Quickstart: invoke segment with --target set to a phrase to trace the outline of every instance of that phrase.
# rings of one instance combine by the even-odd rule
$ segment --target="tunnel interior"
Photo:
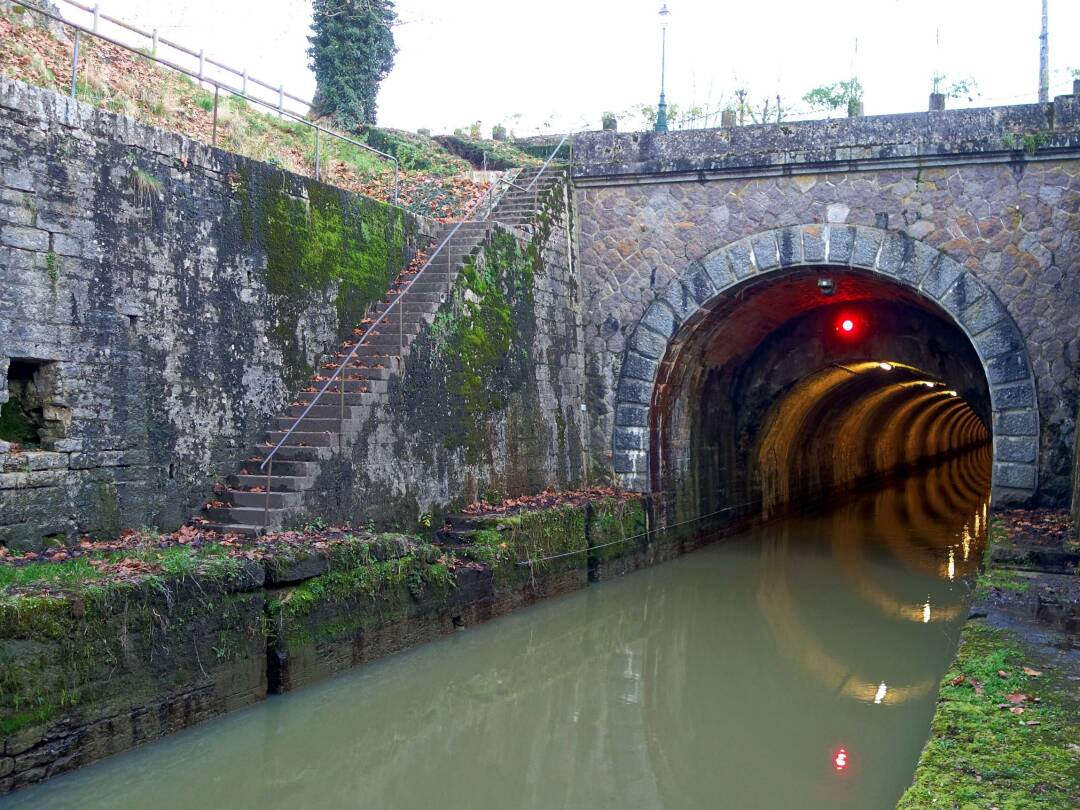
[[[846,491],[878,485],[893,477],[908,474],[989,444],[992,424],[989,390],[982,365],[968,337],[937,305],[912,290],[860,271],[822,267],[751,282],[709,304],[698,319],[677,333],[661,366],[652,409],[651,474],[653,489],[664,494],[672,518],[699,517],[734,509],[768,516],[813,502],[825,502]]]

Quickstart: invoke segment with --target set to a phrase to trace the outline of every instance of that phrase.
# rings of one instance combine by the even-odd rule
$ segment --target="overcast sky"
[[[1040,0],[834,0],[822,3],[797,0],[671,0],[668,35],[668,101],[683,105],[716,103],[741,85],[756,99],[777,95],[803,109],[800,97],[812,87],[857,74],[866,89],[866,114],[924,110],[935,70],[955,79],[974,78],[981,94],[973,105],[1036,101]],[[622,111],[640,103],[655,104],[659,89],[660,41],[659,0],[549,0],[519,4],[509,0],[398,0],[397,61],[379,96],[379,124],[413,130],[424,126],[441,133],[480,119],[486,131],[501,121],[521,135],[598,124],[603,110]],[[306,0],[100,0],[103,11],[147,27],[276,84],[307,98],[315,87],[305,54],[311,4]],[[1072,91],[1069,67],[1080,67],[1080,1],[1050,0],[1051,95]],[[626,121],[621,129],[641,128]],[[972,106],[965,100],[949,106]]]

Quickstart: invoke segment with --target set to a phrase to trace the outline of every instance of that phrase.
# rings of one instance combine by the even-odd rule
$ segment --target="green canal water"
[[[954,651],[986,529],[986,489],[977,460],[964,459],[875,494],[850,498],[834,511],[807,514],[724,540],[673,562],[588,588],[252,708],[12,796],[0,809],[205,808],[436,808],[478,810],[499,808],[890,809],[909,783],[934,710],[937,685]]]

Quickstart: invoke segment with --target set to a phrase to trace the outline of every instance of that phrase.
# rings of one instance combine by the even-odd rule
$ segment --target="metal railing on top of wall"
[[[212,146],[217,146],[219,98],[221,90],[310,127],[315,133],[315,180],[321,180],[321,141],[324,136],[346,143],[376,155],[390,162],[393,167],[392,203],[398,203],[399,165],[397,158],[354,139],[328,129],[300,115],[285,108],[285,98],[310,106],[310,101],[286,92],[281,84],[276,87],[252,76],[245,70],[238,70],[206,56],[204,51],[195,51],[160,37],[156,30],[148,32],[101,12],[99,5],[87,6],[72,0],[60,0],[69,5],[92,14],[94,20],[89,28],[29,2],[10,0],[14,4],[73,29],[72,62],[70,93],[73,98],[77,97],[80,40],[83,34],[92,36],[164,66],[214,88]],[[100,21],[105,21],[150,40],[150,52],[99,32]],[[199,59],[199,69],[195,71],[156,55],[160,45],[164,45]],[[207,64],[241,77],[242,87],[237,88],[206,74]],[[277,105],[248,93],[248,83],[270,89],[278,94]]]

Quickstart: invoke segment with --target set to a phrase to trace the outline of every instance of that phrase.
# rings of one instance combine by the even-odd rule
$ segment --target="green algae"
[[[282,351],[295,383],[309,376],[313,370],[307,358],[319,354],[322,347],[306,346],[298,326],[311,306],[331,299],[337,312],[337,339],[344,339],[384,294],[407,260],[408,249],[416,234],[416,224],[402,209],[308,179],[293,177],[268,167],[244,163],[231,180],[237,198],[235,229],[243,243],[256,243],[265,257],[265,277],[277,317],[269,332]]]
[[[929,741],[923,750],[913,784],[899,801],[898,810],[948,809],[971,810],[994,807],[1004,810],[1064,810],[1080,804],[1080,756],[1067,746],[1076,742],[1078,708],[1075,686],[1056,681],[1048,671],[1038,678],[1027,676],[1022,667],[1028,662],[1022,648],[1007,631],[994,629],[979,621],[969,621],[964,628],[957,657],[943,680]],[[1021,716],[999,707],[1012,705],[1006,695],[1040,696],[1040,702],[1026,701]],[[972,678],[980,684],[978,691],[966,678]]]

